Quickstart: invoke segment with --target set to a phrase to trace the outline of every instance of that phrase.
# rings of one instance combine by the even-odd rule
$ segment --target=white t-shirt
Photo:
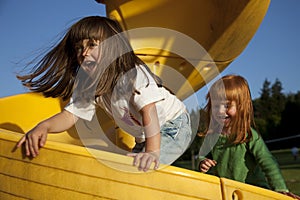
[[[185,106],[178,98],[163,87],[158,86],[153,78],[142,64],[141,65],[128,72],[120,78],[112,94],[110,102],[104,103],[104,99],[100,98],[99,101],[105,109],[113,118],[118,126],[125,131],[135,137],[140,141],[144,141],[144,133],[141,116],[139,112],[144,106],[151,103],[155,103],[157,111],[160,127],[167,121],[177,117],[185,111]],[[95,105],[91,104],[84,106],[77,106],[71,99],[70,103],[64,109],[68,111],[80,118],[91,121],[95,113]],[[109,107],[105,105],[112,105]]]

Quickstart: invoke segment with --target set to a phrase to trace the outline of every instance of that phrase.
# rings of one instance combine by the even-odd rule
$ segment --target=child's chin
[[[92,68],[84,68],[85,73],[89,75],[90,76],[92,76],[94,74],[95,70],[95,68],[91,69]]]
[[[219,119],[218,122],[222,127],[227,128],[228,128],[230,124],[230,120],[228,119]]]

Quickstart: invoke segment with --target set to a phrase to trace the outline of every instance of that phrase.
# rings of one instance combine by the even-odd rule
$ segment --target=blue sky
[[[33,58],[34,52],[41,48],[47,48],[50,43],[67,27],[80,18],[91,15],[105,15],[105,6],[97,3],[93,0],[53,0],[49,1],[41,0],[29,0],[25,1],[15,0],[0,0],[0,19],[1,33],[0,42],[1,46],[0,61],[0,97],[9,96],[21,93],[27,92],[15,77],[15,74],[22,69],[22,59],[27,58]],[[240,56],[222,72],[222,75],[233,73],[242,75],[248,80],[253,98],[259,97],[263,82],[267,78],[272,84],[277,77],[282,83],[284,93],[287,93],[300,91],[300,65],[298,59],[300,56],[300,0],[272,0],[266,16],[257,32],[249,44]],[[207,91],[207,86],[198,91],[199,103],[202,105],[204,101],[204,95]]]

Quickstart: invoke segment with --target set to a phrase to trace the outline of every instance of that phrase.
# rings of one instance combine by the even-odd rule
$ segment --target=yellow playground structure
[[[123,150],[129,150],[133,147],[134,141],[127,133],[114,128],[114,124],[102,110],[96,111],[104,133],[95,145],[102,145],[102,149],[84,146],[79,136],[76,127],[60,134],[49,134],[47,142],[37,158],[32,159],[25,157],[21,148],[15,148],[17,141],[29,130],[42,120],[49,117],[63,109],[67,102],[57,98],[44,98],[41,94],[27,93],[0,99],[0,200],[23,199],[60,199],[64,200],[114,199],[128,200],[139,199],[151,200],[156,199],[188,200],[197,199],[225,200],[250,199],[268,200],[273,199],[282,200],[291,198],[272,191],[226,179],[204,174],[173,166],[161,166],[159,170],[142,173],[132,166],[132,158],[120,154],[105,150],[107,146],[114,145]],[[106,6],[107,16],[118,20],[124,29],[128,30],[128,36],[136,52],[168,85],[181,99],[186,99],[215,77],[233,61],[245,48],[257,30],[267,11],[270,0],[169,0],[99,0]],[[171,83],[176,79],[176,84]]]

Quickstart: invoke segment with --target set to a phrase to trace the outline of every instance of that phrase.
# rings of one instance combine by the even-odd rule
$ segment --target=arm
[[[273,156],[268,149],[263,140],[254,130],[253,133],[253,137],[249,143],[249,146],[250,150],[265,174],[268,181],[268,182],[273,190],[277,191],[288,192],[285,182],[283,178],[279,167],[278,164]]]
[[[150,103],[142,108],[140,112],[142,116],[143,123],[144,129],[146,136],[146,140],[145,153],[131,154],[128,155],[134,157],[134,164],[135,166],[139,165],[138,168],[140,170],[147,171],[152,163],[153,161],[155,164],[154,169],[157,169],[159,165],[160,147],[160,129],[156,108],[155,103]]]
[[[289,191],[285,183],[284,178],[283,178],[279,167],[278,164],[273,156],[269,151],[262,138],[256,136],[256,140],[254,142],[250,142],[250,147],[253,154],[257,159],[267,178],[269,183],[273,190],[296,199],[300,200],[300,197],[290,192]]]
[[[197,161],[198,170],[203,173],[207,173],[210,169],[212,167],[216,166],[217,162],[218,161],[213,160],[210,150],[207,149],[211,149],[207,147],[209,143],[210,142],[205,142],[207,138],[203,137],[205,136],[204,135],[200,136],[200,148],[198,156]],[[204,156],[205,155],[207,156]]]
[[[141,112],[142,114],[143,124],[146,136],[146,152],[159,152],[160,150],[160,131],[159,122],[156,109],[155,103],[152,103],[142,108]]]
[[[50,133],[58,133],[64,131],[68,129],[74,125],[78,119],[78,118],[69,112],[65,110],[63,110],[63,111],[41,122],[23,136],[17,144],[17,147],[21,147],[24,142],[25,146],[25,151],[27,156],[29,156],[36,157],[39,153],[39,148],[44,146],[47,138],[47,134]]]

